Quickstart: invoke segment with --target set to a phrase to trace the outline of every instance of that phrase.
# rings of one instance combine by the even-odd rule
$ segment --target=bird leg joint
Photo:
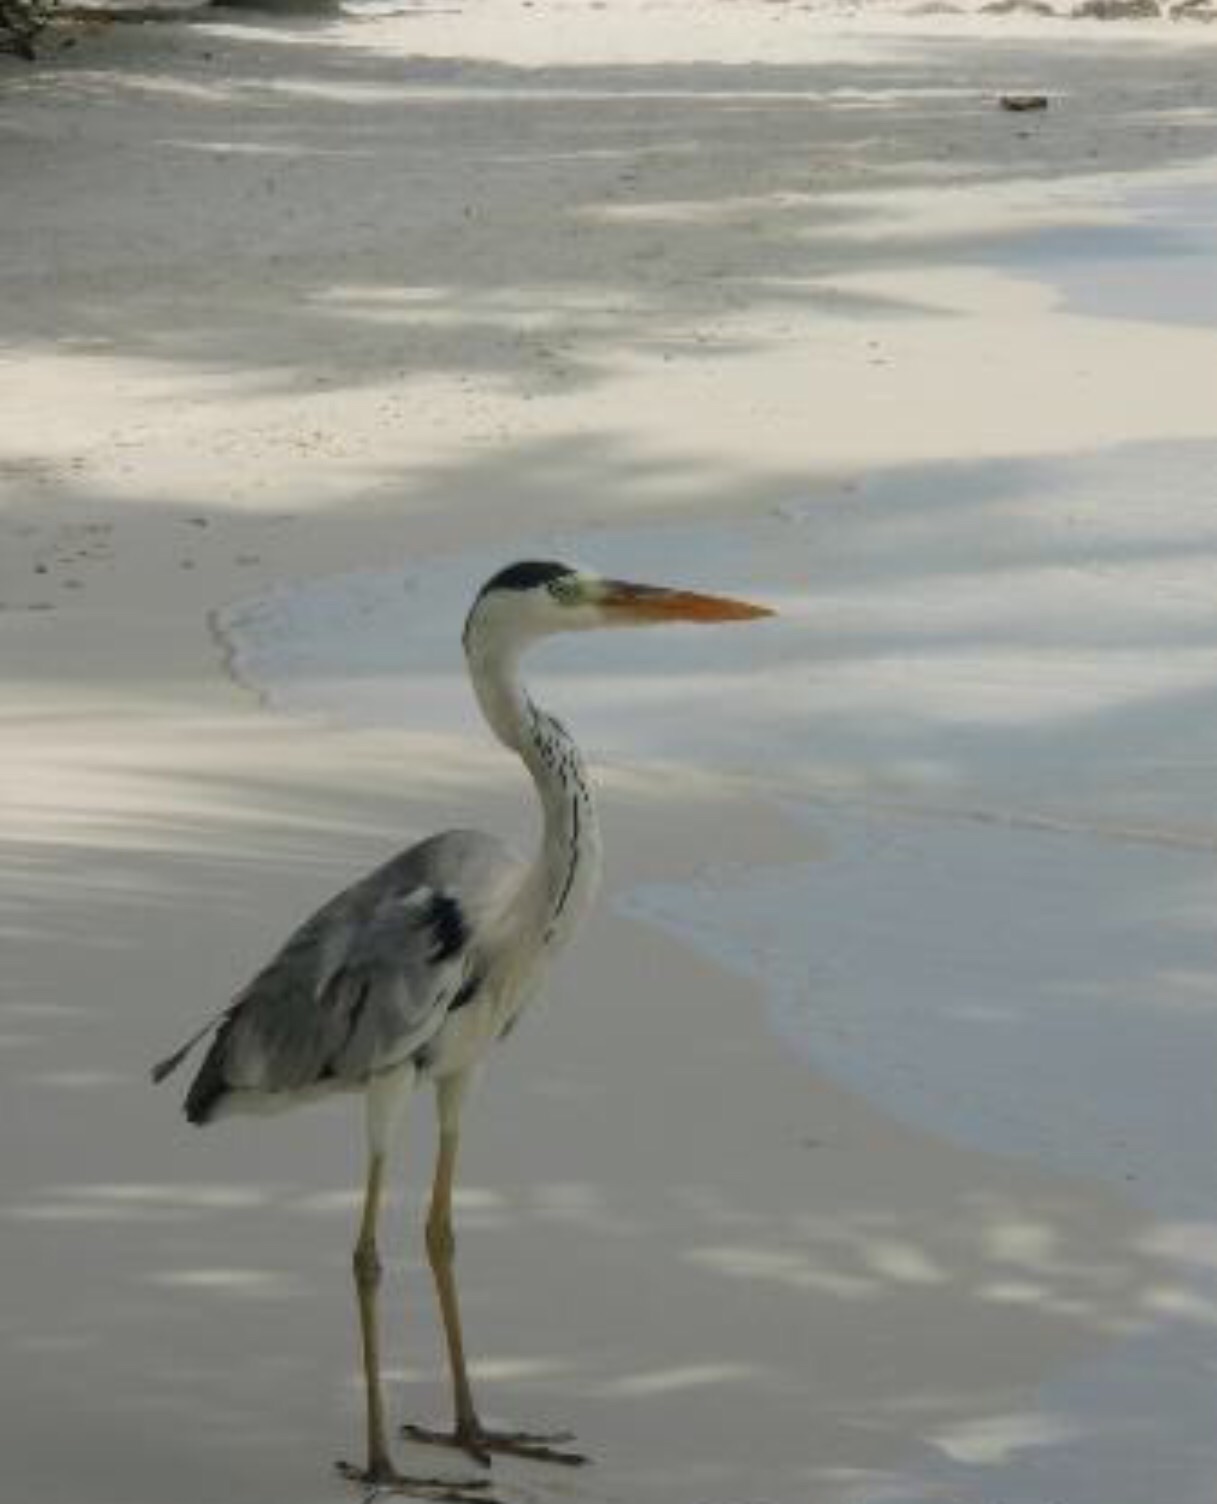
[[[432,1267],[449,1265],[454,1261],[455,1249],[455,1238],[451,1223],[448,1219],[431,1213],[426,1226],[426,1244]]]
[[[359,1287],[363,1289],[374,1289],[379,1286],[382,1275],[382,1267],[375,1242],[371,1240],[365,1241],[361,1239],[356,1245],[353,1254],[352,1262],[355,1278]]]

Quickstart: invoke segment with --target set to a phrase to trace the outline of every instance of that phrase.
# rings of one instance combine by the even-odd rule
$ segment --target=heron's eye
[[[561,605],[574,605],[580,598],[580,585],[577,577],[570,575],[564,575],[549,581],[546,587],[551,596]]]

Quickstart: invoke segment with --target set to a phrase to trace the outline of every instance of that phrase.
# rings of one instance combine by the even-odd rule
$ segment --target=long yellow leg
[[[454,1398],[455,1424],[453,1432],[441,1432],[414,1425],[405,1426],[405,1433],[416,1440],[459,1448],[487,1466],[494,1451],[539,1460],[579,1466],[588,1460],[580,1454],[556,1450],[550,1443],[570,1441],[569,1433],[550,1435],[492,1431],[483,1426],[477,1414],[468,1376],[454,1265],[455,1241],[452,1223],[452,1190],[459,1144],[459,1113],[466,1083],[460,1077],[439,1082],[439,1144],[426,1232],[428,1254],[437,1290],[447,1345]]]
[[[452,1187],[459,1144],[459,1130],[454,1126],[441,1128],[426,1234],[427,1249],[439,1300],[448,1350],[457,1430],[471,1433],[479,1428],[468,1376],[454,1267],[455,1244],[451,1208]]]
[[[367,1443],[365,1469],[344,1463],[337,1464],[340,1474],[351,1481],[372,1487],[374,1491],[407,1494],[451,1504],[496,1504],[489,1495],[470,1491],[484,1488],[482,1481],[463,1481],[432,1477],[413,1477],[399,1473],[393,1465],[387,1441],[380,1364],[379,1321],[379,1288],[382,1274],[376,1239],[383,1181],[384,1152],[374,1151],[370,1157],[360,1229],[352,1258],[359,1315],[366,1398]]]
[[[380,1368],[379,1317],[379,1289],[382,1272],[376,1242],[383,1179],[384,1155],[373,1152],[369,1163],[362,1218],[353,1256],[353,1266],[358,1304],[365,1385],[367,1434],[367,1470],[370,1477],[392,1475],[392,1467],[386,1436]]]

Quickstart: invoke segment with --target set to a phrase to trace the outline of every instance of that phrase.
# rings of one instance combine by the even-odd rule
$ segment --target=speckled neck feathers
[[[537,706],[522,687],[518,672],[519,655],[526,644],[487,642],[476,630],[467,635],[466,648],[474,690],[486,719],[498,738],[521,757],[537,789],[544,817],[541,846],[509,914],[509,923],[537,931],[545,947],[556,948],[569,936],[589,907],[599,880],[601,848],[598,819],[583,759],[573,739],[561,722]]]

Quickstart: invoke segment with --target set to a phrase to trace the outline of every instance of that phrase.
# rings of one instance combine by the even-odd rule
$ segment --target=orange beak
[[[776,615],[772,609],[728,598],[606,579],[599,604],[623,623],[658,623],[676,621],[711,623],[759,619]]]

